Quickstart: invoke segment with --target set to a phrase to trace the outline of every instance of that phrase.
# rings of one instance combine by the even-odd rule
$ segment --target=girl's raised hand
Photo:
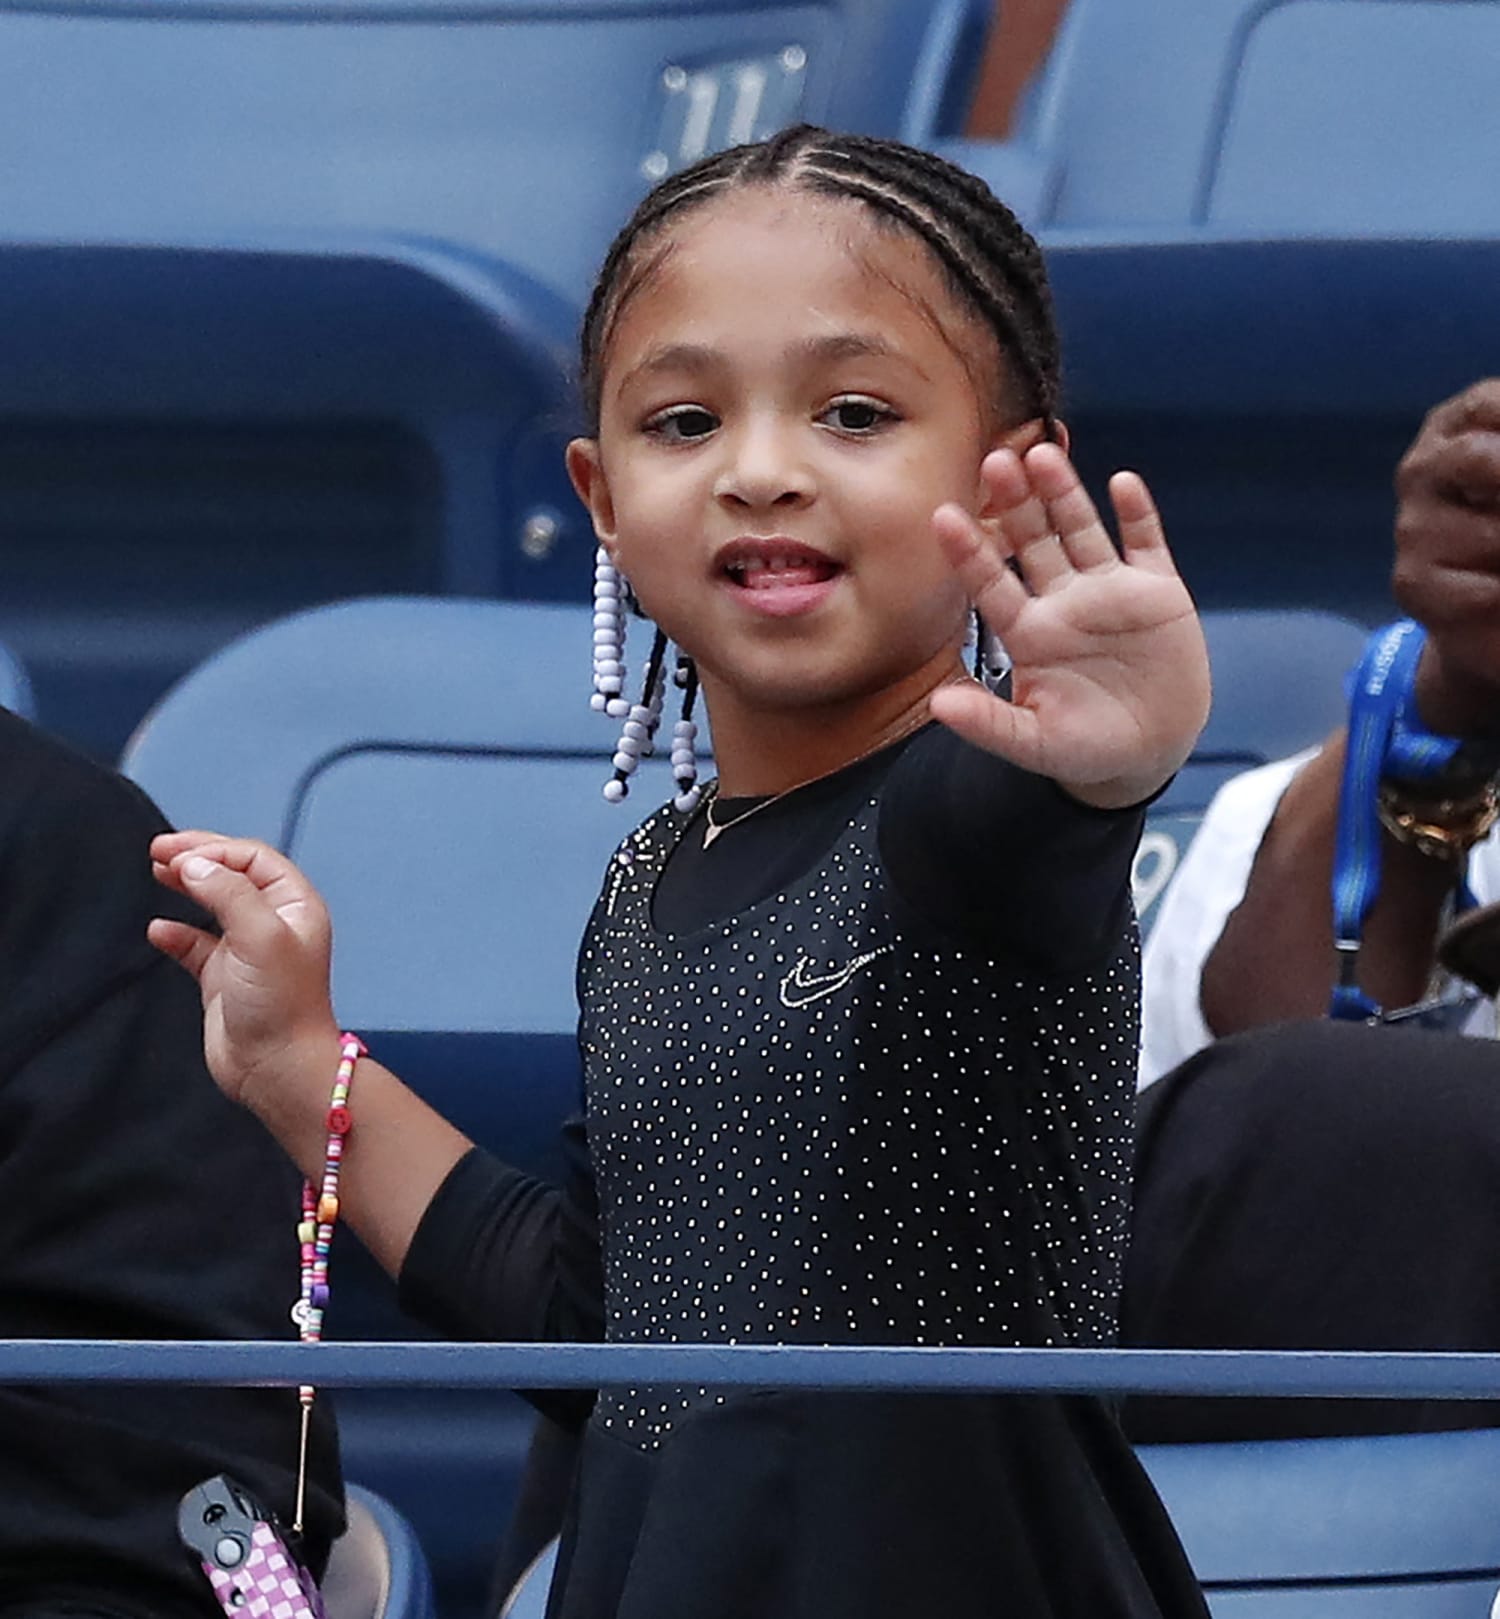
[[[954,504],[934,513],[934,531],[980,613],[1014,660],[1011,701],[1000,699],[975,684],[947,685],[932,696],[932,714],[971,742],[1059,783],[1079,800],[1103,807],[1121,807],[1149,797],[1184,763],[1207,717],[1210,693],[1206,648],[1193,604],[1168,551],[1159,516],[1144,482],[1135,473],[1118,472],[1109,484],[1122,544],[1117,549],[1063,449],[1044,443],[1021,459],[1008,449],[992,452],[982,467],[995,514],[986,526]]]
[[[150,845],[154,876],[166,887],[187,896],[214,917],[222,933],[218,936],[180,921],[157,918],[148,927],[150,942],[183,965],[198,981],[204,1005],[206,1058],[212,1074],[226,1094],[262,1114],[276,1107],[275,1089],[306,1066],[331,1075],[338,1061],[338,1032],[329,997],[331,927],[323,901],[295,865],[266,844],[199,831],[185,831],[157,836]]]

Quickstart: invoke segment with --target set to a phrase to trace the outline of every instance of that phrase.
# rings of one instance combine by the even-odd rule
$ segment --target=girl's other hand
[[[294,864],[266,844],[199,831],[184,831],[157,836],[150,845],[154,877],[166,887],[187,896],[214,917],[221,931],[218,936],[183,922],[158,917],[148,927],[149,942],[182,964],[197,979],[203,1000],[205,1053],[211,1073],[227,1095],[263,1115],[275,1109],[277,1084],[295,1084],[304,1066],[326,1078],[338,1063],[338,1031],[329,996],[331,929],[324,902]]]
[[[932,714],[966,739],[1032,772],[1050,777],[1076,798],[1104,808],[1138,803],[1159,789],[1186,759],[1207,718],[1210,692],[1206,647],[1191,599],[1172,561],[1154,503],[1142,479],[1130,472],[1116,473],[1109,486],[1122,542],[1117,549],[1063,449],[1047,443],[1029,450],[1023,461],[1007,448],[989,454],[981,471],[990,493],[990,516],[978,520],[954,504],[934,513],[934,531],[969,595],[1014,662],[1010,702],[971,684],[945,686],[932,696]]]

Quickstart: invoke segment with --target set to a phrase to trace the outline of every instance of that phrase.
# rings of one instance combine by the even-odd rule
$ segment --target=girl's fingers
[[[177,862],[185,853],[196,852],[238,871],[250,873],[256,867],[255,874],[266,882],[296,869],[288,859],[259,840],[233,837],[201,829],[194,829],[162,834],[151,841],[152,860],[167,864]]]
[[[219,941],[213,936],[188,924],[166,918],[157,918],[148,923],[147,934],[148,941],[164,954],[177,961],[197,979],[201,979],[202,972]]]
[[[990,453],[980,469],[989,490],[989,505],[999,528],[1002,543],[1015,558],[1027,586],[1036,593],[1044,593],[1072,574],[1072,567],[1059,538],[1054,521],[1037,492],[1029,473],[1029,461],[1024,465],[1009,448]]]
[[[1081,571],[1113,566],[1119,562],[1119,553],[1066,453],[1057,445],[1045,444],[1034,447],[1026,457],[1025,470],[1071,567]]]
[[[244,875],[277,909],[313,898],[314,892],[303,873],[290,859],[265,843],[252,839],[232,838],[196,829],[159,835],[151,844],[152,863],[170,868],[158,881],[183,893],[193,892],[181,882],[186,860],[192,854]]]
[[[1007,626],[1028,601],[1028,593],[1000,548],[994,544],[969,514],[956,504],[945,504],[933,514],[933,528],[946,557],[967,593],[994,633],[1003,637]]]
[[[228,841],[223,835],[209,831],[199,829],[195,830],[179,830],[159,834],[151,840],[150,851],[153,862],[168,866],[180,854],[190,849],[211,843],[221,845]]]
[[[1119,525],[1125,561],[1155,571],[1175,572],[1157,507],[1144,480],[1134,472],[1120,471],[1110,479],[1109,491]]]
[[[169,864],[153,859],[151,863],[152,878],[163,887],[179,893],[184,892],[181,883],[173,867]]]
[[[285,924],[272,897],[269,885],[260,884],[246,871],[239,870],[227,861],[213,858],[198,850],[180,855],[173,864],[183,892],[213,916],[238,955],[254,961],[271,953],[283,936]],[[235,850],[242,857],[244,850]]]

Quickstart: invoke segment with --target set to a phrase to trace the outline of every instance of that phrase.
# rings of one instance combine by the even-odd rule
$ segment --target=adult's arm
[[[1437,406],[1397,470],[1398,511],[1393,589],[1402,608],[1426,627],[1429,639],[1417,673],[1417,707],[1426,726],[1443,734],[1490,739],[1500,736],[1500,379],[1490,379]],[[1322,1014],[1335,978],[1329,888],[1344,749],[1341,732],[1290,783],[1261,842],[1242,901],[1230,916],[1202,971],[1201,1004],[1208,1028],[1217,1036],[1270,1022]],[[1367,922],[1359,969],[1362,987],[1380,1004],[1399,1007],[1420,999],[1429,981],[1442,914],[1455,885],[1455,867],[1384,835],[1382,889]]]

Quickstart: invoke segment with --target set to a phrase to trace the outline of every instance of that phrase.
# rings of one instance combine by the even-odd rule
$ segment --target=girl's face
[[[1017,438],[996,428],[991,380],[999,361],[993,337],[957,304],[924,246],[905,232],[882,230],[860,205],[837,199],[751,187],[694,211],[669,232],[662,256],[626,303],[610,339],[602,382],[599,437],[571,445],[568,464],[600,537],[653,619],[698,663],[710,704],[724,697],[765,712],[850,704],[893,689],[918,698],[952,673],[969,606],[930,529],[931,513],[948,500],[984,516],[980,464],[988,449]]]

